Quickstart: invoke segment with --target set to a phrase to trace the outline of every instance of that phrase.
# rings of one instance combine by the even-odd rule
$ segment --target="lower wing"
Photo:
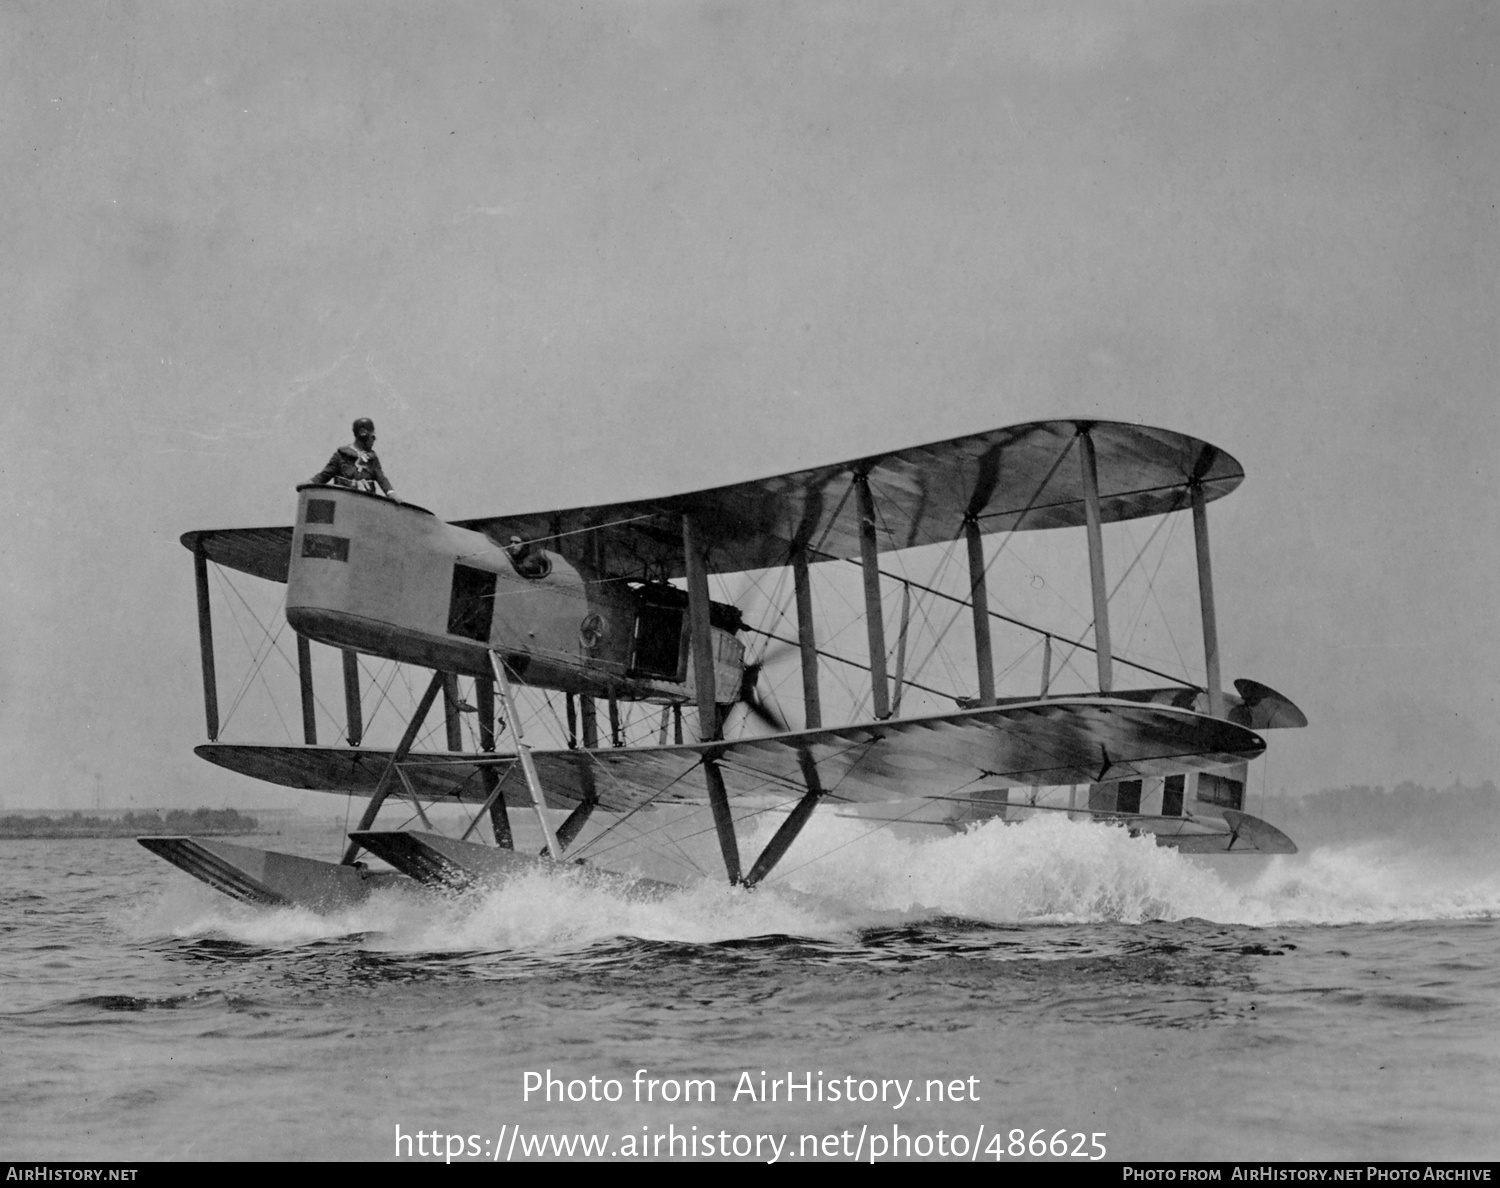
[[[1222,767],[1260,755],[1266,745],[1257,734],[1239,725],[1171,707],[1108,698],[1050,700],[962,710],[952,713],[701,744],[585,750],[539,749],[531,751],[549,804],[563,810],[592,799],[605,811],[628,811],[649,803],[700,803],[706,800],[704,758],[716,759],[731,799],[781,798],[804,790],[803,763],[811,759],[827,797],[848,802],[881,802],[919,797],[948,797],[982,780],[989,786],[1058,785],[1151,777]],[[365,795],[373,792],[393,752],[346,748],[212,744],[200,745],[195,753],[221,767],[287,787]],[[495,770],[506,805],[530,806],[529,796],[515,754],[411,753],[401,762],[401,774],[417,796],[480,804],[489,793],[482,771]]]

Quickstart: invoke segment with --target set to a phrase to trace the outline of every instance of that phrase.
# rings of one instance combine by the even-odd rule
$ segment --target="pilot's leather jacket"
[[[377,454],[373,451],[362,450],[354,444],[340,446],[334,453],[326,466],[308,481],[313,484],[325,484],[331,482],[336,485],[374,493],[377,485],[381,493],[390,494],[392,486],[383,472]]]

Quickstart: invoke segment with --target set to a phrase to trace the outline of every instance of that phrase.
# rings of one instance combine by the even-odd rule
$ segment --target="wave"
[[[276,948],[356,936],[366,948],[396,952],[573,952],[618,937],[702,945],[774,935],[829,941],[851,940],[865,930],[953,917],[993,925],[1120,923],[1198,919],[1256,927],[1487,918],[1500,914],[1500,876],[1453,866],[1436,853],[1406,851],[1392,841],[1320,847],[1295,856],[1191,858],[1119,828],[1049,815],[1009,826],[994,820],[959,834],[913,839],[832,814],[814,819],[784,861],[785,872],[752,893],[705,880],[650,901],[630,900],[539,872],[494,889],[450,897],[389,891],[347,911],[325,916],[297,909],[264,909],[235,903],[201,887],[179,887],[139,914],[136,932],[182,938],[219,936],[250,946]],[[777,822],[770,821],[741,845],[747,855],[762,846]]]

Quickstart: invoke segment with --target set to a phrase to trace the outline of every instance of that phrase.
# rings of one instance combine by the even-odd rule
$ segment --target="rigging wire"
[[[214,569],[221,586],[230,590],[263,633],[265,641],[263,652],[250,642],[239,616],[233,609],[233,603],[228,603],[232,619],[252,659],[251,669],[233,703],[221,722],[221,732],[258,679],[266,693],[272,709],[289,740],[295,742],[263,671],[265,664],[273,650],[291,663],[279,647],[280,628],[274,635],[263,623],[243,595],[228,579],[216,563]]]
[[[836,852],[867,837],[890,823],[884,821],[855,838],[848,840],[806,860],[794,867],[780,870],[777,879],[783,879],[810,864],[824,859]],[[825,797],[836,796],[836,789],[848,778],[863,759],[863,755],[848,766],[833,789],[825,792]],[[900,819],[905,820],[925,806],[925,800],[921,800]],[[956,793],[987,777],[980,775],[955,789]],[[871,739],[866,748],[873,746],[877,739]]]
[[[372,671],[366,662],[364,654],[357,654],[358,667],[369,679],[369,686],[379,691],[374,707],[367,716],[363,714],[364,686],[361,686],[360,698],[363,721],[362,739],[369,734],[379,711],[384,704],[390,704],[395,713],[394,701],[389,697],[390,690],[400,673],[401,666],[398,662],[383,660]],[[389,673],[382,688],[380,682],[380,674],[389,667]]]
[[[638,812],[651,805],[694,770],[696,765],[686,768],[665,785],[633,807],[600,833],[579,847],[575,852],[575,856],[582,857],[590,850],[616,829],[626,824]],[[603,770],[604,765],[594,758],[595,764]]]
[[[1163,515],[1143,547],[1137,551],[1131,562],[1117,580],[1106,596],[1106,604],[1116,596],[1125,581],[1133,571],[1170,517]],[[1178,677],[1163,673],[1126,659],[1122,656],[1112,656],[1113,661],[1175,681],[1187,686],[1198,688],[1186,676]],[[1065,667],[1077,649],[1085,646],[1080,638],[1078,641],[1068,641],[1071,645],[1068,653],[1063,662]],[[1096,625],[1091,618],[1088,625],[1088,630],[1094,630]],[[1097,653],[1097,647],[1087,649]],[[1161,561],[1166,557],[1163,551]]]
[[[999,547],[985,563],[983,573],[987,576],[1034,508],[1037,502],[1066,457],[1072,452],[1074,438],[1059,454],[1021,512],[1012,528],[1003,536]],[[937,637],[920,667],[924,667],[962,614],[962,608],[973,604],[959,599],[960,605]],[[959,533],[952,538],[950,549],[956,548]],[[993,614],[987,605],[984,613]]]
[[[1184,672],[1193,671],[1183,656],[1182,651],[1175,638],[1171,623],[1171,618],[1167,613],[1157,594],[1153,575],[1151,582],[1149,583],[1151,596],[1162,616],[1162,624],[1174,649],[1179,664]],[[1164,561],[1177,529],[1175,519],[1162,548],[1162,561]],[[1158,573],[1161,566],[1160,562],[1157,568]]]
[[[238,615],[233,615],[236,626],[240,633],[242,641],[250,652],[254,663],[252,674],[244,683],[225,717],[225,724],[244,699],[254,682],[258,677],[269,696],[271,691],[263,670],[272,650],[277,652],[295,672],[299,671],[279,644],[284,625],[273,634],[259,619],[244,597],[222,574],[219,566],[215,563],[215,570],[222,584],[228,585],[264,633],[267,641],[262,648],[254,645],[246,635]],[[913,675],[923,672],[934,656],[938,656],[947,670],[945,674],[956,681],[955,662],[950,653],[940,651],[945,639],[962,614],[962,608],[971,604],[955,598],[961,605],[940,629],[936,617],[935,598],[924,599],[920,596],[915,599],[916,604],[911,619],[921,618],[921,626],[914,634],[919,638],[931,638],[932,642],[921,662],[910,667]],[[382,707],[389,702],[394,710],[395,704],[389,694],[397,679],[401,680],[409,696],[414,696],[408,676],[403,666],[394,663],[392,669],[382,688],[378,674],[370,674],[373,687],[378,690],[378,696],[367,723],[367,729],[371,726]],[[998,550],[985,562],[984,573],[988,573],[1004,552],[1012,536],[1020,527],[1056,471],[1072,448],[1071,442],[1062,452],[1013,526],[1004,536]],[[695,766],[689,768],[646,799],[633,807],[624,816],[588,842],[578,848],[577,854],[581,856],[630,820],[636,812],[655,802],[691,771],[696,770]],[[778,626],[790,617],[783,601],[788,571],[782,566],[779,578],[771,594],[767,595],[762,580],[756,576],[750,579],[752,586],[758,594],[767,600],[775,615],[771,623]],[[600,525],[594,525],[537,539],[543,540],[554,540],[656,518],[658,513],[651,513]],[[1115,584],[1110,596],[1117,594],[1124,583],[1137,566],[1141,566],[1143,561],[1168,517],[1163,516],[1147,541]],[[881,576],[894,578],[908,594],[913,587],[932,595],[944,598],[952,597],[938,590],[923,586],[906,575],[907,563],[897,550],[898,566],[902,572],[898,574],[888,574],[881,571]],[[628,741],[639,725],[636,702],[622,703],[623,712],[620,725],[620,736]],[[946,574],[956,555],[958,537],[948,539],[933,575],[934,582]],[[1166,558],[1166,543],[1155,565],[1146,576],[1147,592],[1150,598],[1154,600],[1159,610],[1163,609],[1155,587],[1155,581]],[[785,640],[770,631],[756,628],[746,628],[764,637],[767,643],[759,649],[757,662],[762,662],[769,649],[769,641],[775,640],[795,644],[795,640]],[[1079,648],[1087,646],[1080,640],[1072,641],[1072,647],[1059,665],[1059,672],[1072,668],[1075,674],[1081,675],[1072,663],[1072,658]],[[617,788],[626,791],[625,787],[616,775],[597,755],[590,752],[590,758],[595,767],[604,769]],[[943,697],[952,696],[910,680],[903,668],[900,683]],[[1001,676],[1008,675],[1028,656],[1035,650],[1039,640],[1034,642],[1015,660],[1002,671]],[[889,527],[886,506],[889,500],[882,500],[877,513],[888,537],[895,539]],[[562,726],[550,694],[543,692],[546,711],[550,711],[554,724],[561,730]],[[820,649],[819,654],[848,666],[869,671],[866,666],[824,652]],[[859,613],[852,613],[844,627],[833,633],[828,642],[839,637],[843,631],[851,629],[859,620]],[[769,806],[741,815],[740,821],[749,820],[784,806]],[[689,864],[702,875],[702,870],[681,847],[675,838],[669,838]],[[419,743],[425,743],[444,726],[440,721],[421,735]],[[844,505],[842,501],[821,538],[820,545],[825,542]],[[1055,633],[1046,631],[1025,623],[1018,623],[1022,627],[1049,638],[1058,638]],[[1145,610],[1145,600],[1137,611],[1127,638],[1131,637]],[[272,696],[272,705],[289,738],[292,734],[276,703],[276,699]],[[644,838],[669,827],[664,825],[652,830],[641,831],[637,825],[628,826]],[[470,775],[452,793],[462,804],[462,790],[474,776]],[[860,763],[858,759],[845,770],[839,781],[840,786]],[[818,857],[825,857],[860,839],[856,838],[836,846]],[[1187,668],[1169,626],[1167,629],[1180,663]],[[467,732],[477,751],[476,724],[471,723]],[[943,543],[934,538],[930,541],[909,540],[905,547],[909,548],[918,544]],[[809,864],[805,862],[782,873],[777,878],[782,878]],[[315,698],[316,703],[329,717],[333,716],[321,699]],[[897,820],[904,820],[918,811],[924,806],[920,804]],[[347,826],[352,796],[346,800],[345,822]],[[608,852],[626,842],[617,840],[614,845],[606,847],[601,852]],[[1145,668],[1121,657],[1118,662],[1138,668]],[[985,607],[985,613],[1001,619],[1009,619]],[[866,700],[862,697],[856,700],[856,710],[863,709]],[[961,791],[984,777],[980,776],[955,790]],[[836,798],[836,786],[824,793],[825,797]],[[689,838],[701,836],[711,831],[706,829],[697,833],[689,834]],[[754,771],[742,764],[733,765],[744,771]],[[718,578],[722,594],[724,583],[722,576],[714,575]],[[436,804],[446,795],[432,798],[431,803]],[[849,605],[849,599],[839,590],[840,597]],[[888,645],[886,659],[889,664],[891,649]],[[844,502],[848,499],[852,485],[845,493]],[[602,580],[624,581],[629,579],[615,578]],[[538,716],[544,711],[536,709],[533,716]],[[851,692],[848,683],[844,682],[845,690]],[[875,828],[885,827],[886,822],[881,822]],[[884,612],[884,594],[882,594],[882,615]],[[676,861],[668,855],[661,855],[669,860]],[[775,692],[774,687],[769,694],[774,698]],[[771,779],[764,773],[758,773],[764,778]],[[479,813],[475,812],[474,820],[478,819]],[[868,836],[873,829],[860,836]],[[704,810],[700,809],[688,819]],[[1171,531],[1175,533],[1175,522]],[[908,634],[908,645],[912,638]],[[422,811],[418,803],[418,814]],[[1167,544],[1172,540],[1169,534]]]
[[[1171,532],[1163,545],[1155,566],[1149,573],[1143,569],[1147,587],[1146,594],[1142,599],[1140,606],[1130,628],[1125,637],[1128,645],[1145,613],[1148,598],[1154,603],[1162,616],[1162,623],[1177,655],[1177,660],[1185,672],[1189,668],[1178,647],[1165,611],[1156,592],[1156,579],[1166,558],[1171,539]]]

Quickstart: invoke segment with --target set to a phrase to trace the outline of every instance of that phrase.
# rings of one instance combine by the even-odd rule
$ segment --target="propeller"
[[[760,676],[766,664],[772,660],[776,651],[789,649],[789,645],[781,645],[779,649],[768,649],[758,660],[744,664],[740,685],[735,698],[725,713],[741,707],[774,733],[789,733],[792,729],[781,717],[759,694],[757,688]]]
[[[737,703],[742,706],[751,714],[775,733],[787,733],[791,729],[759,695],[756,688],[764,663],[763,659],[745,666],[742,677]]]
[[[788,652],[797,650],[794,644],[771,643],[758,659],[744,664],[739,687],[734,698],[722,711],[725,719],[735,708],[743,708],[746,713],[774,733],[790,733],[791,729],[778,712],[762,698],[758,691],[758,683],[765,666],[774,663]],[[739,614],[741,625],[749,619],[741,607],[742,603],[750,603],[762,608],[754,616],[762,617],[766,607],[775,608],[762,585],[747,574],[737,595],[729,599],[729,605]],[[732,629],[737,631],[741,628],[737,625]]]

